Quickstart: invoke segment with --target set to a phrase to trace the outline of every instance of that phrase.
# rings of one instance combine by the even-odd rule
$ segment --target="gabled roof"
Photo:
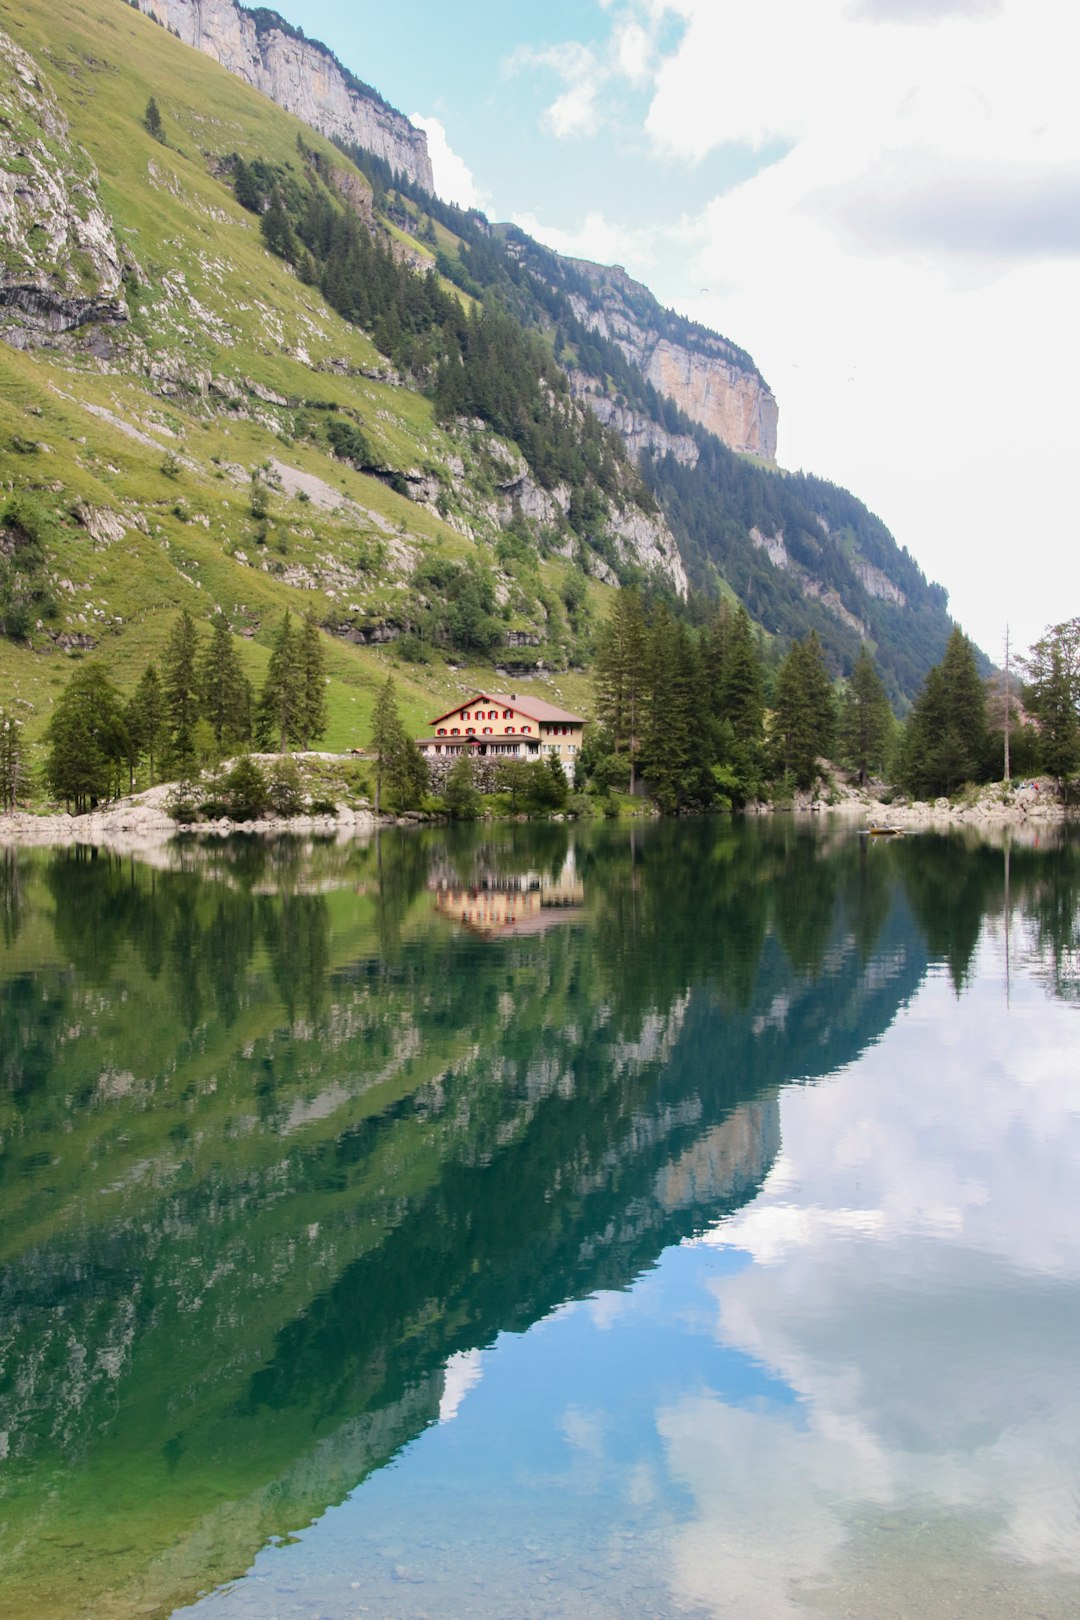
[[[562,723],[585,724],[584,717],[565,710],[530,695],[521,697],[507,694],[478,692],[472,697],[461,701],[450,710],[432,719],[429,723],[433,726],[467,708],[488,703],[503,708],[512,708],[528,718],[544,723]]]

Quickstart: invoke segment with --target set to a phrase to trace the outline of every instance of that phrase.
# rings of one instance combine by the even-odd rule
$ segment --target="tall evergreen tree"
[[[125,724],[122,698],[100,665],[90,662],[76,671],[58,700],[44,737],[48,746],[44,775],[51,791],[80,813],[120,791],[132,745]]]
[[[224,614],[218,613],[213,622],[210,640],[203,654],[200,670],[201,707],[203,715],[210,725],[219,751],[250,745],[252,722],[252,686],[241,667],[231,632]]]
[[[1080,617],[1054,626],[1034,645],[1024,663],[1026,676],[1025,702],[1039,724],[1039,751],[1043,768],[1056,779],[1062,789],[1080,765]]]
[[[860,784],[864,784],[869,770],[884,764],[892,729],[892,715],[885,690],[868,650],[864,643],[841,701],[839,721],[839,739],[842,755],[846,762],[857,770]]]
[[[15,811],[20,796],[26,786],[26,762],[22,734],[22,723],[5,708],[0,707],[0,810]]]
[[[617,756],[625,751],[629,754],[629,792],[634,792],[636,766],[643,720],[647,646],[647,628],[640,595],[634,588],[618,592],[608,619],[600,629],[594,663],[597,717],[610,735],[612,747]]]
[[[328,721],[328,710],[325,667],[326,663],[324,646],[315,613],[311,609],[304,618],[300,634],[299,658],[301,671],[302,689],[298,725],[302,749],[307,750],[324,735]]]
[[[191,769],[195,757],[194,730],[200,715],[201,703],[198,669],[198,638],[195,623],[186,607],[175,622],[162,656],[162,681],[169,727],[168,752],[172,766],[184,774]]]
[[[932,797],[954,793],[966,781],[978,779],[986,753],[986,702],[972,644],[957,627],[950,636],[943,660],[928,672],[908,722],[902,753],[901,777],[905,787],[919,797]]]
[[[168,718],[165,694],[155,665],[151,661],[144,672],[126,708],[125,717],[136,758],[147,758],[150,786],[155,784],[155,761],[159,762],[167,746],[168,730]]]
[[[417,806],[428,788],[428,776],[426,764],[402,723],[397,706],[394,681],[389,676],[377,699],[372,717],[371,747],[375,757],[375,814],[381,814],[384,800],[393,812]]]
[[[720,673],[720,716],[729,722],[738,743],[755,747],[761,742],[764,709],[761,665],[749,616],[744,606],[740,606],[730,621],[724,644]]]
[[[830,754],[835,731],[835,702],[822,650],[815,631],[804,639],[794,643],[783,661],[777,679],[774,731],[779,766],[800,788],[808,789],[814,784],[819,756]]]
[[[663,604],[656,611],[648,640],[646,667],[648,685],[642,757],[645,770],[661,808],[670,811],[708,801],[710,791],[700,771],[711,763],[703,746],[701,707],[702,669],[697,647],[689,628],[675,620]]]
[[[289,745],[300,740],[304,688],[299,636],[294,632],[290,613],[286,610],[271,653],[258,707],[257,729],[260,745],[270,748],[276,742],[279,753],[284,753]]]

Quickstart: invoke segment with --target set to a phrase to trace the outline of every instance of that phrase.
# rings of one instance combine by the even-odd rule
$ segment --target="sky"
[[[427,131],[440,194],[516,222],[555,249],[623,266],[665,303],[729,337],[751,353],[780,402],[778,461],[844,484],[878,514],[929,575],[948,588],[953,616],[999,662],[1007,625],[1021,650],[1050,624],[1080,614],[1080,537],[1072,488],[1080,325],[1075,316],[1080,254],[1080,103],[1073,80],[1080,24],[1067,0],[680,0],[545,0],[543,7],[492,0],[399,0],[392,10],[371,0],[291,0],[280,9]]]

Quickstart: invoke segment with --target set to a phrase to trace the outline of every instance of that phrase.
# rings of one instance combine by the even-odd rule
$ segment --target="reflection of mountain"
[[[140,1601],[153,1613],[242,1568],[265,1537],[308,1521],[437,1417],[447,1358],[532,1323],[566,1298],[625,1286],[667,1246],[737,1208],[758,1190],[779,1146],[776,1088],[845,1063],[880,1035],[925,972],[926,954],[892,862],[773,829],[667,825],[643,830],[531,828],[382,837],[365,850],[276,857],[272,894],[258,850],[241,849],[229,884],[102,859],[29,855],[19,863],[20,929],[4,959],[4,1094],[0,1170],[0,1428],[7,1433],[1,1590],[20,1613],[71,1613],[72,1559],[49,1565],[50,1537],[75,1525],[94,1553],[75,1563],[87,1610],[120,1615]],[[573,892],[579,927],[510,937],[498,952],[449,930],[431,914],[431,876],[469,888],[480,871],[528,893]]]

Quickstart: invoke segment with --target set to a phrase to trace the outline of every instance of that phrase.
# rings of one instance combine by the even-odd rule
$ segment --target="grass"
[[[235,202],[220,165],[234,152],[302,170],[296,136],[343,168],[349,161],[328,141],[120,0],[0,0],[0,24],[29,52],[70,122],[69,167],[96,167],[99,197],[138,281],[128,292],[131,320],[110,334],[111,353],[72,349],[0,350],[0,490],[32,489],[48,502],[61,527],[50,566],[61,605],[58,619],[32,631],[26,645],[0,641],[0,698],[25,716],[28,740],[39,738],[76,655],[101,657],[122,690],[131,691],[148,659],[159,654],[177,609],[185,606],[205,624],[219,608],[229,616],[246,669],[258,681],[281,613],[315,608],[322,622],[343,632],[399,615],[413,565],[428,553],[494,563],[495,527],[484,511],[484,453],[452,439],[435,424],[428,399],[377,377],[386,364],[366,335],[343,321],[264,248],[255,219]],[[330,749],[354,747],[366,735],[375,692],[392,671],[405,723],[418,729],[466,684],[491,685],[502,677],[440,663],[417,668],[339,634],[328,637]],[[451,456],[462,456],[474,481],[449,501],[475,538],[330,455],[324,424],[331,409],[357,421],[385,466],[445,470]],[[266,545],[249,511],[251,471],[275,459],[337,492],[343,504],[336,510],[270,490]],[[509,627],[546,635],[540,589],[557,598],[567,564],[549,559],[507,578],[517,603]],[[127,526],[124,540],[99,546],[72,515],[78,502],[119,514]],[[556,680],[568,705],[589,712],[587,682],[570,672]],[[141,115],[151,94],[162,112],[164,144],[145,131]],[[586,600],[595,618],[611,592],[590,581]],[[360,565],[377,541],[385,555],[377,571]],[[66,652],[58,637],[91,639],[95,645]],[[515,684],[553,693],[549,678]],[[399,231],[410,247],[431,251]]]

